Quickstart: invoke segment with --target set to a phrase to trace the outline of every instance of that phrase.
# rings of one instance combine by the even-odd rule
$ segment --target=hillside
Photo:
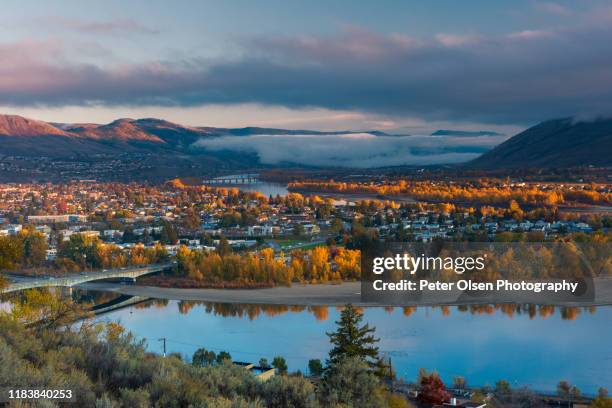
[[[294,130],[252,127],[238,128],[194,127],[186,126],[155,118],[137,119],[119,119],[107,124],[77,123],[49,123],[12,115],[0,115],[0,155],[67,157],[76,155],[85,156],[96,154],[155,153],[203,154],[201,150],[192,149],[193,143],[202,138],[229,136],[245,136],[267,134],[280,135],[284,134],[293,135],[303,134],[314,135],[356,133],[349,131],[325,132],[306,130]],[[382,132],[371,131],[376,135],[386,135]]]
[[[68,133],[48,123],[41,121],[30,119],[15,115],[0,115],[0,135],[9,136],[46,136],[50,135],[61,136],[68,136]]]
[[[592,165],[597,166],[612,166],[612,119],[602,119],[591,121],[576,121],[570,118],[565,118],[543,122],[516,135],[466,165],[476,168],[523,168],[534,167],[549,168],[568,167]]]

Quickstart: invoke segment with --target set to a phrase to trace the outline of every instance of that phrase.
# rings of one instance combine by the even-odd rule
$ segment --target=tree
[[[25,292],[23,296],[18,302],[14,303],[10,313],[13,319],[27,325],[41,329],[58,329],[71,326],[75,322],[89,315],[84,306],[65,299],[58,293],[49,291],[48,289],[33,289]]]
[[[304,228],[302,224],[296,224],[293,228],[293,235],[296,237],[302,237],[304,234]]]
[[[33,266],[41,266],[46,258],[47,245],[47,241],[46,237],[42,234],[38,232],[34,231],[28,231],[24,236],[24,257],[28,265]]]
[[[283,375],[287,373],[288,368],[286,362],[284,358],[280,356],[275,356],[272,362],[272,366],[277,370],[278,370],[279,374]]]
[[[437,373],[433,373],[423,377],[420,384],[420,391],[418,395],[418,400],[426,404],[442,404],[450,400],[450,394],[447,392],[444,384]]]
[[[332,222],[330,227],[330,231],[335,234],[339,234],[344,228],[342,221],[338,218],[334,218]]]
[[[464,377],[460,376],[455,376],[453,379],[453,388],[458,389],[466,389],[467,387],[467,383]]]
[[[226,351],[220,351],[218,355],[217,353],[217,364],[223,364],[224,361],[232,361],[232,356]]]
[[[360,251],[356,250],[344,249],[339,249],[337,255],[334,259],[337,266],[337,270],[340,275],[340,278],[345,279],[355,279],[359,278],[361,274]]]
[[[133,229],[131,226],[127,226],[125,230],[122,237],[122,241],[125,243],[132,243],[137,241],[137,238],[133,231]]]
[[[379,364],[378,347],[374,345],[380,340],[373,335],[376,329],[366,324],[361,326],[363,315],[359,312],[349,303],[341,313],[340,321],[336,321],[337,328],[335,332],[326,333],[329,338],[333,346],[329,353],[329,360],[333,365],[343,359],[350,357],[357,357],[371,364]]]
[[[0,236],[0,269],[11,269],[17,266],[18,263],[22,260],[23,256],[23,247],[18,240],[13,237],[4,236]]]
[[[566,398],[568,398],[570,394],[571,386],[568,381],[562,380],[557,385],[557,392],[559,396]]]
[[[217,253],[222,257],[223,257],[231,253],[232,253],[232,248],[228,241],[226,237],[222,235],[219,240],[219,243],[217,249]]]
[[[261,358],[259,361],[259,366],[263,368],[269,368],[270,366],[268,360],[265,358]]]
[[[510,394],[511,392],[511,388],[509,382],[505,380],[500,380],[496,382],[495,387],[495,393],[499,394],[501,396],[506,396]]]
[[[320,377],[323,373],[323,366],[320,359],[310,359],[308,363],[309,371],[311,376],[313,376]]]
[[[197,229],[200,225],[201,222],[200,217],[196,212],[194,208],[192,207],[191,207],[187,209],[185,216],[183,219],[183,224],[186,229],[191,229],[189,230]]]
[[[192,359],[192,365],[201,367],[211,365],[216,361],[216,355],[213,351],[209,351],[204,348],[198,348],[194,353]]]
[[[378,378],[372,371],[368,364],[360,357],[353,356],[338,361],[332,364],[326,369],[321,388],[321,394],[323,406],[335,406],[340,405],[350,407],[379,407],[384,406],[383,389]]]
[[[121,406],[139,408],[146,408],[150,406],[150,396],[148,391],[141,389],[134,390],[127,388],[122,388],[120,391],[121,402]]]
[[[231,354],[225,351],[221,351],[217,354],[216,358],[216,362],[217,364],[221,364],[225,361],[227,361],[231,362]]]
[[[165,244],[174,245],[178,240],[178,235],[173,225],[169,222],[165,221],[163,224],[162,229],[160,236],[160,241]]]
[[[601,398],[608,398],[608,392],[607,388],[603,387],[600,387],[598,390],[598,397]]]
[[[294,407],[297,408],[310,408],[318,407],[314,386],[311,382],[304,378],[299,376],[275,376],[267,381],[259,382],[258,386],[259,392],[265,402],[265,407],[276,408]],[[242,405],[232,404],[232,406],[240,407],[252,406],[247,404]],[[261,405],[253,405],[258,407]]]
[[[592,401],[591,405],[590,403],[590,408],[612,408],[612,398],[608,398],[599,396],[599,397]]]
[[[393,394],[388,396],[387,400],[387,404],[389,408],[411,408],[413,407],[404,397],[400,395]]]

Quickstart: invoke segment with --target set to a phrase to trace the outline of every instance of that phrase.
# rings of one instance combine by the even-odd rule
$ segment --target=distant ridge
[[[15,115],[0,115],[0,154],[9,155],[62,157],[66,156],[104,153],[149,152],[158,153],[169,152],[191,153],[193,143],[202,138],[229,136],[244,136],[270,134],[275,135],[330,135],[368,133],[378,136],[387,136],[384,132],[374,130],[365,132],[349,131],[340,131],[328,132],[308,130],[293,130],[255,127],[233,128],[199,127],[186,126],[160,119],[152,118],[138,119],[122,118],[107,124],[77,123],[51,123],[30,119]]]
[[[452,130],[448,130],[442,129],[431,133],[431,136],[444,136],[467,137],[491,136],[502,136],[503,134],[497,132],[491,131],[470,131]]]
[[[607,167],[612,166],[612,119],[599,119],[591,121],[580,121],[569,118],[563,118],[543,122],[524,131],[514,136],[483,155],[466,164],[470,167],[481,168],[526,168],[530,167],[553,168],[583,166],[589,165]]]

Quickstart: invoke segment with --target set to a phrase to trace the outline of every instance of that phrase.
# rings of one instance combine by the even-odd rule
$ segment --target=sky
[[[554,1],[441,0],[434,2],[402,0],[357,1],[351,0],[289,2],[280,0],[188,1],[106,1],[102,2],[62,1],[45,2],[4,0],[0,24],[0,111],[56,122],[88,122],[105,123],[120,117],[156,117],[196,126],[257,126],[326,130],[342,129],[424,134],[436,129],[491,130],[511,134],[544,120],[567,116],[594,117],[608,115],[612,109],[612,5],[608,0]]]

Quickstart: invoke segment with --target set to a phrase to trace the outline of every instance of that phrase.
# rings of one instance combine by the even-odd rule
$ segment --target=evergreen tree
[[[312,359],[310,360],[309,360],[308,364],[310,375],[318,377],[322,375],[323,371],[323,366],[320,359]]]
[[[358,357],[368,362],[373,365],[379,365],[378,347],[375,344],[380,340],[374,336],[375,328],[371,328],[368,324],[360,325],[363,317],[350,303],[344,309],[341,314],[340,320],[336,322],[337,326],[337,331],[327,334],[333,347],[329,354],[329,362],[334,365],[341,360],[350,357]]]
[[[278,370],[279,374],[283,375],[287,373],[288,368],[286,362],[284,358],[279,356],[275,356],[272,362],[272,366],[276,369]]]

